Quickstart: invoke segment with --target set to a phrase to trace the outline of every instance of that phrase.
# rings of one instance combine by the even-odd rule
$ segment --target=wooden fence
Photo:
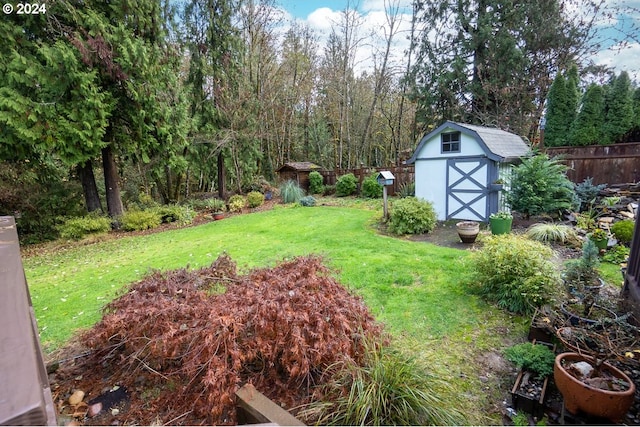
[[[361,186],[364,179],[373,174],[383,171],[390,171],[395,177],[394,185],[387,187],[388,194],[393,195],[398,192],[403,185],[413,184],[415,177],[415,169],[413,165],[408,165],[404,166],[382,167],[364,167],[353,169],[342,169],[319,171],[319,173],[323,176],[325,185],[335,185],[339,177],[352,172],[358,180],[358,190]]]
[[[581,183],[585,178],[592,177],[594,184],[608,184],[608,185],[640,182],[640,142],[579,147],[560,147],[546,148],[545,152],[551,157],[560,156],[560,160],[569,167],[568,176],[573,183]]]

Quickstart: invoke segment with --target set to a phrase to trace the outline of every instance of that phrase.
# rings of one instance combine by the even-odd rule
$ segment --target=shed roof
[[[412,157],[405,162],[408,164],[414,163],[422,147],[434,136],[440,133],[446,129],[454,129],[472,137],[482,146],[488,157],[494,160],[502,162],[512,161],[526,155],[530,150],[529,146],[520,136],[500,129],[475,125],[447,121],[422,138]]]
[[[284,164],[279,168],[278,168],[276,172],[280,172],[284,170],[291,170],[303,172],[304,171],[310,171],[322,169],[322,167],[315,164],[311,162],[288,162]]]

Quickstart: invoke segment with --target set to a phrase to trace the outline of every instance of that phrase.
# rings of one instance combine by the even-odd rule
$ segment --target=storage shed
[[[529,153],[530,148],[520,136],[499,129],[447,121],[421,139],[413,155],[406,163],[415,165],[415,196],[432,202],[439,220],[457,219],[487,222],[490,214],[498,211],[503,203],[500,193],[503,188],[508,186],[510,171],[510,165]]]
[[[309,190],[309,172],[322,170],[322,167],[310,162],[287,162],[276,170],[280,181],[294,180],[302,189]]]

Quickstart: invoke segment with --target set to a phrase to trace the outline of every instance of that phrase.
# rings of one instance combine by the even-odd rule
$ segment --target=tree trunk
[[[224,199],[225,191],[225,183],[224,164],[224,160],[222,150],[218,154],[217,164],[218,174],[218,193],[220,199]]]
[[[102,149],[102,155],[104,175],[106,193],[107,207],[108,213],[110,217],[116,217],[122,215],[124,212],[123,206],[120,194],[118,181],[119,179],[114,156],[110,145]]]
[[[77,166],[77,170],[78,176],[82,185],[86,208],[88,212],[98,211],[103,212],[103,210],[100,199],[95,179],[93,168],[92,160],[90,159],[83,164]]]

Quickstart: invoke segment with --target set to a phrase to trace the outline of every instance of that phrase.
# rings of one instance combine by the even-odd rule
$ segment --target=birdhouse
[[[393,185],[395,178],[393,174],[389,171],[382,171],[378,174],[377,178],[377,182],[381,185],[384,186],[388,186]]]

